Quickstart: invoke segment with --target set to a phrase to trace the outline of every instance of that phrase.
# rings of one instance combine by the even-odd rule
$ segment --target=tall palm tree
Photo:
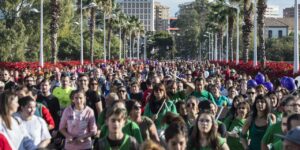
[[[115,4],[115,0],[101,0],[101,6],[104,16],[104,20],[106,17],[107,16],[111,17],[114,5]],[[110,22],[108,22],[108,31],[110,31]],[[108,42],[105,40],[109,38],[105,38],[104,44],[105,43],[106,43]],[[106,44],[104,46],[105,51],[106,49]],[[110,36],[109,33],[107,36]],[[107,56],[108,55],[104,56],[107,57]],[[106,21],[105,19],[104,21]],[[103,35],[105,36],[107,35]]]
[[[265,41],[263,35],[264,37],[264,17],[266,10],[267,6],[266,4],[266,0],[258,0],[257,7],[258,15],[257,19],[258,27],[258,33],[259,45],[259,49],[261,52],[261,57],[260,59],[262,64],[265,69],[266,66],[266,54],[265,45]]]
[[[223,52],[223,35],[224,27],[226,23],[226,18],[227,14],[229,14],[231,9],[228,9],[228,7],[226,7],[221,3],[216,3],[210,7],[212,8],[210,9],[212,13],[209,14],[207,22],[208,22],[207,27],[214,29],[218,36],[218,40],[217,38],[218,43],[217,48],[219,51],[219,58]]]
[[[108,19],[108,37],[107,39],[108,43],[109,59],[111,59],[111,41],[113,30],[114,29],[118,28],[119,24],[118,26],[119,21],[118,23],[118,18],[121,12],[121,9],[119,8],[114,4],[113,6],[113,10],[112,11],[113,15]]]
[[[243,61],[247,63],[249,58],[250,36],[251,30],[253,26],[253,24],[251,20],[252,11],[253,7],[253,3],[252,5],[251,0],[244,0],[244,24],[242,28],[243,32]]]
[[[92,65],[94,62],[94,41],[95,25],[95,20],[96,14],[95,16],[96,9],[95,7],[91,7],[90,10],[90,20],[89,24],[90,38],[90,61]]]
[[[50,32],[51,50],[51,62],[54,64],[56,64],[57,60],[57,41],[59,25],[58,23],[60,14],[60,0],[51,0],[50,3],[51,20],[50,27]]]

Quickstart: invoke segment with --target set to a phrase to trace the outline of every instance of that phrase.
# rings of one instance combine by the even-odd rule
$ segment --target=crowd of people
[[[200,150],[265,150],[269,149],[276,150],[300,150],[300,99],[298,90],[289,90],[281,86],[280,82],[273,81],[274,89],[266,88],[263,84],[254,86],[246,83],[254,77],[244,72],[239,72],[226,66],[215,65],[208,62],[186,61],[144,61],[146,62],[118,63],[107,63],[103,64],[44,69],[39,68],[34,70],[29,68],[22,70],[0,69],[0,150],[64,149],[69,150]]]

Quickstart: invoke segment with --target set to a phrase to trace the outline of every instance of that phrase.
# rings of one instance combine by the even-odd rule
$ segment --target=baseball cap
[[[287,140],[296,144],[299,144],[300,146],[300,126],[297,126],[297,127],[291,130],[285,135],[276,135],[279,137],[285,140]]]

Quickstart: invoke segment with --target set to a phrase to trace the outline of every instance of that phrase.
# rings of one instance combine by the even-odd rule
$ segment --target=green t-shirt
[[[226,127],[227,131],[231,132],[233,131],[240,135],[243,127],[246,121],[246,119],[238,119],[236,118],[232,120],[232,117],[227,117],[224,121],[224,123]],[[238,138],[236,138],[228,136],[227,139],[227,143],[230,149],[233,150],[239,150],[243,149],[243,147],[241,143],[239,141],[241,140]]]
[[[282,122],[278,122],[274,124],[269,127],[268,128],[266,132],[263,137],[262,142],[263,143],[268,145],[269,144],[273,143],[273,144],[281,139],[279,138],[281,137],[279,137],[274,134],[282,134],[281,123]]]
[[[179,91],[177,92],[173,95],[171,95],[169,96],[169,100],[173,102],[175,104],[179,101],[185,100],[186,98],[185,92],[183,91]]]
[[[100,130],[101,128],[105,123],[105,116],[107,109],[105,109],[98,115],[97,122],[97,126]]]
[[[284,141],[280,140],[278,141],[273,144],[272,145],[271,150],[282,150],[283,148],[283,142]]]
[[[213,150],[211,147],[207,146],[206,147],[194,148],[188,148],[188,150]],[[219,142],[218,146],[221,147],[226,143],[226,139],[224,138],[219,137]]]
[[[227,105],[229,102],[228,98],[225,96],[221,96],[217,99],[215,99],[215,101],[216,105],[220,107],[224,106],[228,106]]]
[[[200,92],[195,91],[191,93],[191,96],[195,96],[199,101],[207,100],[211,100],[214,104],[216,104],[215,100],[211,93],[205,90],[203,90]]]
[[[113,148],[108,141],[107,137],[100,139],[100,141],[96,144],[95,149],[108,150],[136,150],[138,149],[138,145],[134,139],[128,135],[125,134],[125,136],[120,146],[119,147],[115,147]]]
[[[172,101],[168,100],[162,105],[164,105],[160,112],[159,111],[158,117],[154,122],[158,131],[159,130],[165,129],[165,126],[163,126],[162,127],[161,122],[163,118],[167,112],[171,112],[177,114],[177,112],[176,107]],[[150,108],[149,103],[148,103],[145,108],[144,115],[145,116],[150,117],[148,118],[152,118],[154,114],[152,112]]]
[[[68,87],[64,89],[61,87],[56,87],[53,91],[53,95],[58,98],[59,103],[62,108],[64,108],[68,107],[71,103],[70,95],[73,90],[71,87]]]
[[[138,143],[142,143],[143,141],[139,126],[134,122],[128,119],[126,122],[126,123],[122,130],[124,134],[127,134],[135,138],[136,139]],[[100,138],[102,138],[108,136],[109,133],[108,128],[106,124],[104,124],[101,128]]]

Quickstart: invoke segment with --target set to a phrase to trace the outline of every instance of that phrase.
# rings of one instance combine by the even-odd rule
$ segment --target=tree
[[[59,25],[58,22],[59,22],[60,10],[60,0],[52,0],[50,1],[51,9],[51,17],[50,30],[50,34],[51,40],[50,38],[51,44],[51,60],[53,64],[56,64],[57,60],[57,48],[58,46],[57,41]]]
[[[259,49],[261,53],[261,59],[260,57],[261,63],[262,63],[264,68],[266,67],[266,54],[265,45],[265,41],[263,35],[264,37],[264,17],[266,10],[267,6],[266,4],[266,0],[258,0],[257,6],[258,14],[257,22],[258,24],[258,33],[259,45]]]
[[[249,54],[250,40],[250,36],[251,30],[253,26],[253,24],[251,20],[252,14],[253,5],[250,0],[244,0],[244,25],[242,26],[243,34],[243,61],[247,63],[249,58]]]

